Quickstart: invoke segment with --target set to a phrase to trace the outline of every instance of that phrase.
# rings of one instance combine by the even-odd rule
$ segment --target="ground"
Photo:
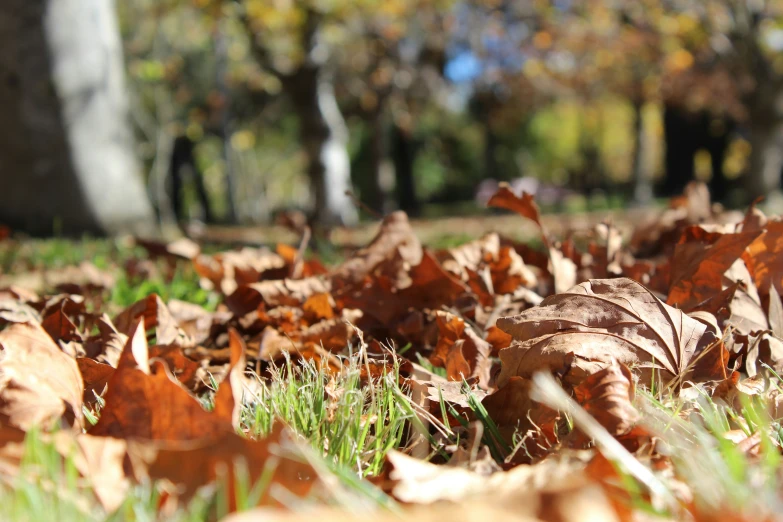
[[[542,520],[622,519],[645,516],[678,519],[771,519],[779,512],[781,343],[783,308],[779,295],[783,225],[755,209],[740,215],[713,208],[697,186],[665,208],[637,214],[541,215],[533,201],[501,189],[489,203],[514,213],[419,222],[397,212],[364,227],[305,244],[300,235],[281,229],[206,229],[197,241],[155,242],[136,238],[71,241],[8,238],[1,243],[0,338],[1,513],[4,520],[258,520],[276,516],[296,520],[304,505],[323,516],[457,518],[528,516]]]

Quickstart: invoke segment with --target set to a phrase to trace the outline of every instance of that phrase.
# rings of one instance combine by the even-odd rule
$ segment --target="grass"
[[[374,379],[371,383],[363,382],[360,355],[352,354],[346,358],[343,370],[337,376],[323,371],[311,360],[296,365],[289,359],[283,367],[273,367],[270,380],[261,382],[259,390],[243,410],[242,423],[248,433],[256,437],[262,437],[270,432],[276,422],[283,421],[324,455],[328,461],[354,470],[359,477],[379,475],[387,451],[402,447],[405,443],[410,421],[415,415],[408,401],[408,394],[399,385],[399,365],[394,363],[391,370]]]
[[[214,311],[220,302],[220,296],[215,292],[200,288],[198,276],[191,267],[177,266],[173,273],[168,277],[163,277],[160,272],[147,279],[136,280],[129,278],[125,272],[121,273],[117,279],[114,287],[110,291],[108,302],[118,308],[124,308],[154,293],[159,295],[165,302],[175,299],[199,305],[210,311]]]
[[[295,363],[289,359],[283,367],[274,368],[270,379],[261,381],[257,390],[245,397],[242,413],[242,432],[253,438],[264,438],[277,422],[284,422],[312,447],[302,455],[322,474],[330,475],[342,492],[330,499],[350,503],[350,507],[394,509],[395,502],[362,478],[380,474],[386,453],[406,445],[415,414],[407,391],[399,386],[399,364],[391,364],[392,370],[369,381],[361,379],[362,359],[358,353],[346,357],[343,371],[335,374],[320,369],[312,362]],[[106,513],[95,498],[89,483],[80,477],[70,458],[65,459],[34,429],[26,437],[23,463],[19,475],[0,486],[0,520],[29,521],[48,520],[69,521],[115,521],[152,522],[160,520],[158,512],[159,501],[158,488],[151,484],[135,486],[116,513]],[[165,520],[192,522],[218,519],[227,512],[226,490],[219,483]],[[250,484],[239,475],[238,504],[240,510],[252,508],[264,490],[264,484]],[[100,415],[100,408],[85,413],[92,425]],[[204,405],[211,408],[211,397],[205,396]]]
[[[781,428],[779,420],[773,419],[769,413],[770,401],[762,396],[741,396],[739,408],[733,407],[720,400],[713,400],[697,386],[698,395],[690,398],[656,397],[643,390],[639,392],[639,402],[645,418],[644,424],[652,431],[660,435],[664,453],[670,456],[679,476],[683,478],[693,492],[695,502],[703,509],[720,508],[736,514],[754,514],[759,520],[783,512],[783,499],[780,494]],[[759,435],[758,453],[745,451],[727,437],[728,433],[736,430],[748,437]],[[781,384],[772,378],[773,388]]]
[[[89,261],[99,269],[115,275],[115,285],[106,291],[103,300],[112,312],[117,312],[154,293],[160,295],[165,302],[175,299],[197,304],[212,312],[220,302],[220,296],[215,292],[201,288],[198,276],[192,266],[181,262],[172,268],[164,261],[154,261],[149,275],[132,277],[121,268],[127,261],[147,259],[145,250],[132,244],[130,240],[117,239],[111,240],[85,238],[78,240],[61,239],[13,241],[0,242],[0,274],[16,274],[34,271],[55,270]]]
[[[52,443],[46,442],[38,431],[32,430],[26,435],[24,453],[18,476],[5,480],[0,489],[0,520],[19,522],[56,521],[60,522],[105,521],[151,522],[159,520],[158,515],[159,496],[156,489],[149,485],[138,485],[133,488],[121,507],[114,514],[106,513],[95,496],[89,483],[79,476],[72,458],[62,458]],[[193,522],[206,520],[211,499],[207,497],[196,498],[189,506],[166,519],[176,522]]]

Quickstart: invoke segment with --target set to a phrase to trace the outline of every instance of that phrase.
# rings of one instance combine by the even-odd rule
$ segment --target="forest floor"
[[[206,228],[194,239],[164,243],[134,239],[66,241],[4,239],[0,249],[0,520],[232,521],[337,519],[508,520],[774,520],[783,512],[781,481],[783,334],[783,222],[752,207],[747,213],[725,212],[713,206],[703,185],[691,185],[684,195],[657,211],[541,216],[533,200],[501,188],[489,204],[512,214],[418,221],[396,212],[358,230],[335,232],[331,244],[312,244],[282,227],[248,229]]]

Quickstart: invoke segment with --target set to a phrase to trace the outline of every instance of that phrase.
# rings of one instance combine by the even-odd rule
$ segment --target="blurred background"
[[[691,179],[708,183],[714,200],[740,207],[763,195],[776,202],[783,170],[783,2],[772,0],[127,0],[7,0],[0,17],[0,178],[0,224],[34,234],[148,232],[161,223],[266,224],[307,216],[320,225],[349,225],[396,208],[421,217],[476,214],[502,180],[533,194],[544,209],[574,212],[651,205],[656,198],[678,194]]]

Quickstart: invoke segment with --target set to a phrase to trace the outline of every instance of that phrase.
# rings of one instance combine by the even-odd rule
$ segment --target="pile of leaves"
[[[251,248],[208,254],[186,239],[172,244],[138,241],[158,263],[138,260],[125,264],[134,278],[185,264],[200,276],[202,290],[221,295],[216,311],[153,293],[115,314],[102,298],[113,280],[98,270],[74,270],[73,280],[57,282],[58,293],[43,294],[16,285],[0,290],[0,465],[10,485],[24,458],[25,438],[33,431],[70,459],[107,512],[116,511],[134,484],[151,482],[161,491],[159,513],[173,513],[216,480],[227,489],[227,512],[247,507],[247,483],[260,485],[251,505],[292,508],[292,498],[306,498],[323,516],[348,516],[332,507],[335,494],[329,437],[311,454],[302,449],[302,432],[280,419],[261,435],[248,429],[247,411],[264,400],[264,388],[291,375],[297,365],[309,365],[323,376],[325,410],[334,416],[341,398],[337,377],[353,369],[371,396],[378,382],[393,378],[395,396],[412,414],[396,449],[362,457],[350,466],[411,516],[467,518],[477,515],[567,521],[599,516],[601,520],[628,520],[646,512],[673,518],[718,519],[739,516],[745,508],[720,495],[720,484],[697,485],[690,475],[706,432],[718,449],[745,466],[735,479],[753,484],[778,476],[780,373],[783,372],[783,222],[752,207],[746,213],[726,212],[711,203],[706,187],[695,183],[626,239],[607,221],[586,234],[554,238],[543,227],[534,198],[502,186],[488,203],[535,222],[542,234],[539,248],[495,234],[450,249],[430,250],[421,244],[402,211],[385,216],[374,239],[335,267],[309,256],[306,239],[298,247]],[[363,438],[389,424],[391,414],[340,411],[358,417]],[[232,521],[290,517],[283,511],[268,510],[233,516]],[[775,490],[753,516],[773,517],[780,499]],[[381,461],[380,469],[368,468],[363,458]],[[753,479],[756,463],[769,473]]]

